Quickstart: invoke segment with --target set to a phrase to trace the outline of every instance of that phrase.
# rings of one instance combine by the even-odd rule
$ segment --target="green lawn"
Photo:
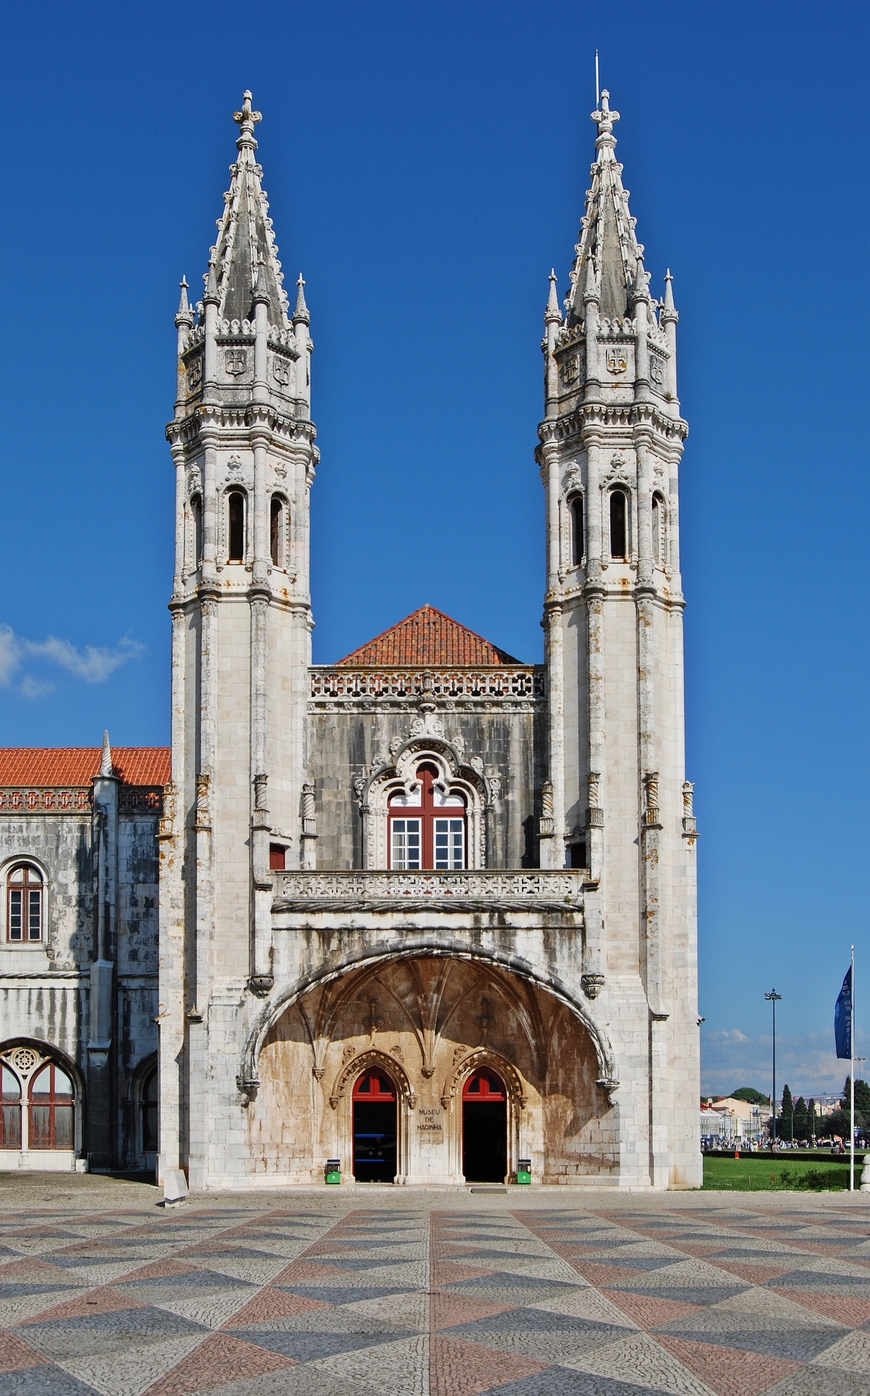
[[[738,1159],[704,1156],[704,1189],[754,1191],[786,1190],[819,1191],[849,1189],[849,1158],[821,1156],[818,1160],[789,1159],[783,1156],[745,1155]],[[855,1188],[860,1183],[861,1161],[856,1160]]]

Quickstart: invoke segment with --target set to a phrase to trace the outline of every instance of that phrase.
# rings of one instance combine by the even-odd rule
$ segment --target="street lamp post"
[[[771,1100],[772,1110],[771,1143],[772,1149],[776,1141],[776,1025],[776,1002],[781,1000],[782,996],[772,989],[769,993],[765,993],[765,999],[771,1002],[772,1012],[772,1095]]]

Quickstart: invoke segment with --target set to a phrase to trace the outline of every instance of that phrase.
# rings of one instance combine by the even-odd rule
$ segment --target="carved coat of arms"
[[[615,376],[624,373],[628,367],[627,350],[624,346],[609,346],[606,351],[606,365],[608,372]]]
[[[285,386],[289,383],[291,374],[290,365],[285,359],[277,356],[273,356],[272,365],[274,378],[280,385]]]
[[[247,365],[247,351],[244,349],[227,349],[225,352],[225,361],[226,371],[233,376],[238,376],[245,372]]]

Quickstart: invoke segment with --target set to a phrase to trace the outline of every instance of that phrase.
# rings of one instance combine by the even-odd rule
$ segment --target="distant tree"
[[[742,1100],[754,1105],[759,1105],[769,1104],[769,1097],[751,1087],[745,1086],[732,1091],[731,1096],[734,1099]]]
[[[801,1095],[794,1103],[793,1124],[793,1137],[799,1141],[807,1138],[809,1134],[807,1111],[807,1103]]]
[[[857,1078],[855,1084],[855,1125],[860,1128],[870,1123],[870,1087],[866,1081]],[[849,1136],[849,1127],[848,1122],[851,1105],[850,1096],[851,1078],[847,1077],[844,1084],[843,1096],[840,1102],[840,1111],[846,1119],[845,1136]]]
[[[794,1104],[789,1086],[786,1083],[783,1087],[780,1118],[777,1125],[777,1137],[784,1140],[792,1140],[794,1136]]]
[[[842,1109],[834,1111],[824,1119],[823,1126],[825,1134],[834,1137],[839,1137],[847,1141],[850,1136],[849,1114]]]
[[[814,1098],[809,1099],[807,1106],[808,1133],[811,1139],[814,1139],[817,1133],[817,1128],[816,1107]]]

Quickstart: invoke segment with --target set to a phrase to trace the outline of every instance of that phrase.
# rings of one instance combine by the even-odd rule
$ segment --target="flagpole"
[[[855,1166],[855,1028],[855,967],[854,944],[851,948],[851,998],[850,1031],[851,1070],[850,1083],[850,1192],[854,1192]]]

